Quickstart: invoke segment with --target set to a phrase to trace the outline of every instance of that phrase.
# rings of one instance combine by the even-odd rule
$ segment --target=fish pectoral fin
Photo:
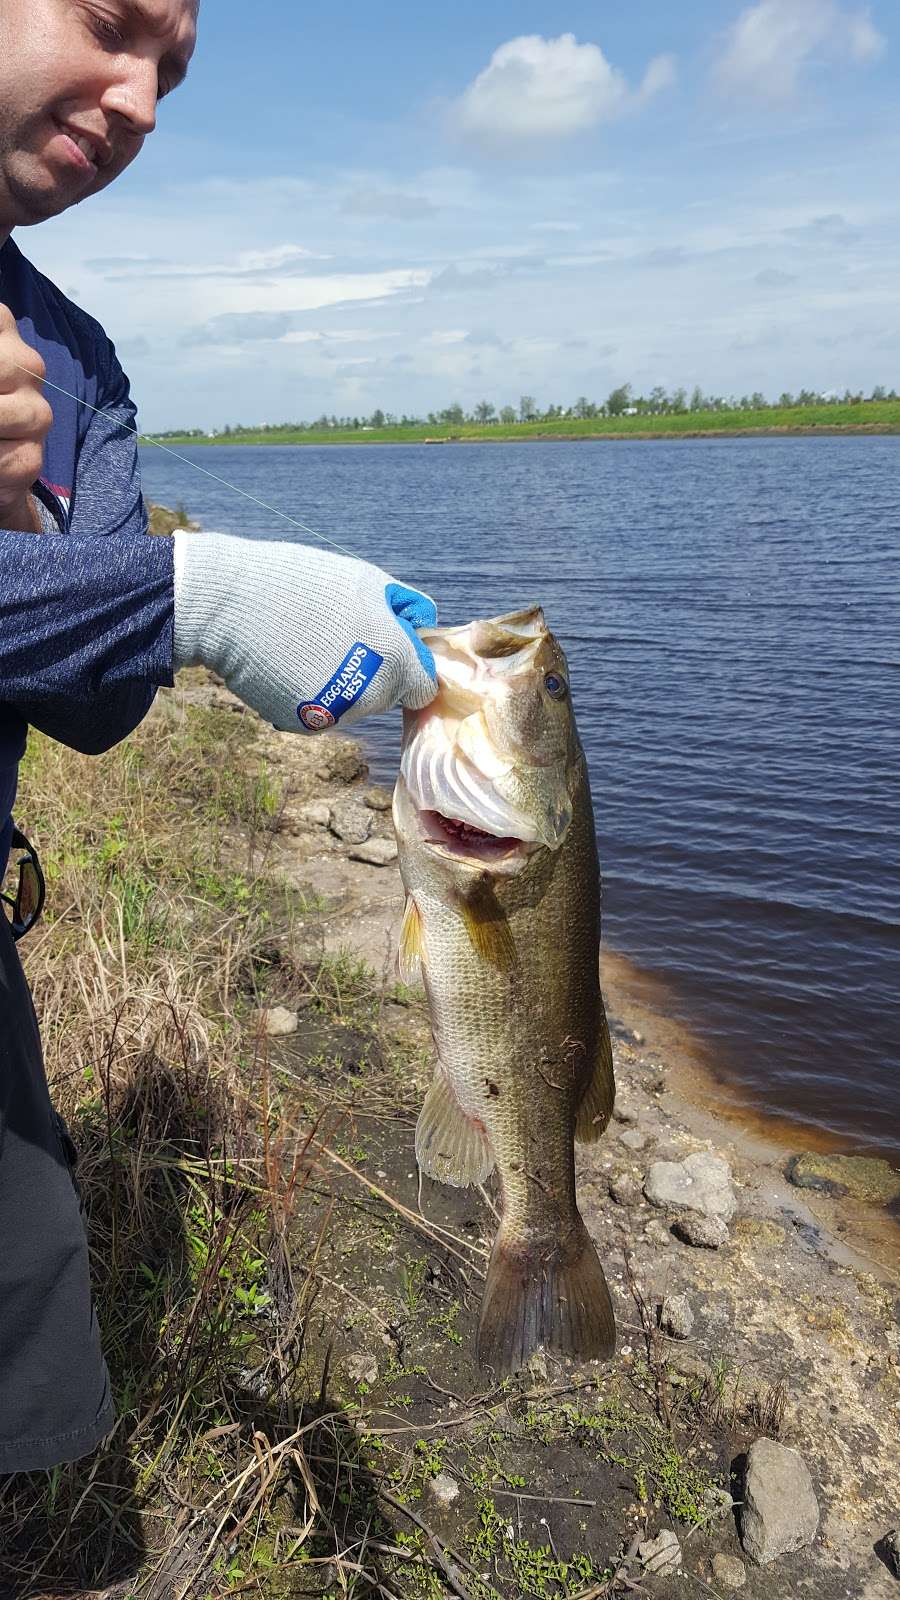
[[[500,971],[512,971],[518,964],[518,955],[508,919],[491,886],[486,884],[475,887],[461,900],[460,909],[470,942],[476,953]]]
[[[589,1144],[597,1141],[603,1134],[611,1118],[615,1097],[615,1086],[611,1043],[606,1016],[601,1004],[601,1024],[596,1055],[591,1075],[585,1087],[578,1109],[575,1128],[575,1137],[578,1142]]]
[[[464,1112],[445,1072],[439,1067],[425,1100],[417,1124],[415,1142],[416,1157],[421,1171],[430,1178],[458,1187],[484,1183],[495,1165],[493,1151],[485,1128]]]
[[[399,968],[402,981],[412,988],[421,980],[425,951],[421,916],[415,901],[410,894],[407,898],[401,927],[399,947]]]
[[[583,1360],[594,1358],[609,1359],[614,1354],[616,1341],[614,1312],[606,1280],[595,1248],[581,1217],[566,1236],[531,1240],[525,1249],[502,1222],[488,1266],[477,1338],[478,1362],[501,1377],[525,1365],[533,1352],[540,1346]]]

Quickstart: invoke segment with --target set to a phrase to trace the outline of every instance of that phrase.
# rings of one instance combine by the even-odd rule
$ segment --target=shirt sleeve
[[[67,532],[0,532],[0,700],[13,706],[29,723],[70,747],[97,754],[124,738],[146,715],[159,685],[173,683],[174,558],[172,540],[147,535],[134,424],[135,413],[126,379],[108,342],[100,414],[90,412],[81,443]]]

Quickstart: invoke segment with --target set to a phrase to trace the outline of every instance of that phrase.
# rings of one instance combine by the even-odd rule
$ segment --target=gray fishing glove
[[[203,664],[218,673],[233,692],[279,730],[317,732],[343,721],[347,727],[368,713],[386,711],[399,703],[417,710],[429,703],[437,691],[434,659],[415,631],[436,622],[436,607],[428,596],[399,584],[380,568],[362,561],[288,541],[260,541],[212,533],[175,530],[175,667]]]

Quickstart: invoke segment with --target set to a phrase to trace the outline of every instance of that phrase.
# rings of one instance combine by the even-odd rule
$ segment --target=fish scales
[[[574,1138],[597,1139],[610,1117],[614,1095],[611,1053],[599,982],[599,873],[588,778],[571,711],[565,661],[539,610],[459,629],[430,631],[441,689],[434,706],[407,719],[402,769],[394,799],[394,818],[408,900],[403,936],[404,967],[410,977],[419,965],[429,1002],[439,1066],[417,1128],[417,1157],[428,1175],[456,1184],[483,1181],[496,1165],[501,1188],[502,1218],[490,1264],[479,1331],[479,1359],[501,1373],[522,1364],[539,1343],[582,1357],[611,1354],[615,1338],[606,1280],[576,1205]],[[490,830],[478,829],[479,793],[486,781],[481,818],[490,818]]]

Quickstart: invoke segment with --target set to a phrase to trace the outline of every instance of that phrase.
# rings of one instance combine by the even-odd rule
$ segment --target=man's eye
[[[104,43],[118,47],[124,42],[122,33],[109,19],[94,13],[92,17],[92,24],[97,35]]]

